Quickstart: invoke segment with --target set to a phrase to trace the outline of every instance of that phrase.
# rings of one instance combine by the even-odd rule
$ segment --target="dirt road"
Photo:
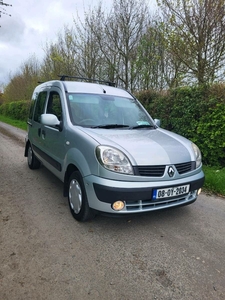
[[[23,146],[24,132],[17,129],[8,130],[7,126],[3,129],[0,123],[0,300],[37,300],[41,299],[54,300],[108,300],[134,300],[138,299],[149,300],[154,299],[158,300],[225,299],[225,199],[207,196],[202,194],[194,204],[183,208],[151,213],[147,215],[121,219],[98,216],[93,221],[85,223],[77,223],[70,214],[66,198],[62,197],[62,183],[47,171],[44,167],[32,172],[27,166],[26,160],[23,156],[24,150]]]

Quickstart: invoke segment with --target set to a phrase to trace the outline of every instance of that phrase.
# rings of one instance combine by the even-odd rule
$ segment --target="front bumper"
[[[149,211],[190,204],[196,200],[198,195],[197,194],[198,190],[204,185],[204,174],[202,171],[190,177],[183,178],[178,180],[157,182],[129,182],[109,180],[93,176],[89,176],[85,178],[85,185],[90,207],[96,210],[108,213],[121,214],[146,212]],[[164,198],[159,200],[153,200],[153,189],[174,187],[186,184],[184,185],[190,184],[190,188],[188,194],[172,197]],[[112,204],[117,200],[124,201],[125,205],[124,209],[120,211],[114,211],[112,208]]]

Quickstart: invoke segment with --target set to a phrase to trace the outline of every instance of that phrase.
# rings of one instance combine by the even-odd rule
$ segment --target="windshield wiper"
[[[138,125],[130,127],[129,129],[135,129],[148,128],[152,128],[156,129],[156,126],[148,124],[141,124],[143,125]]]
[[[91,128],[100,128],[107,129],[116,128],[120,128],[129,127],[129,125],[119,124],[107,124],[103,125],[91,126]]]

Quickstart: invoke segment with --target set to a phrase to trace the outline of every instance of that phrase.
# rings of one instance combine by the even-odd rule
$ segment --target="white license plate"
[[[189,191],[190,185],[185,185],[181,186],[173,187],[161,189],[154,189],[153,191],[153,195],[152,199],[154,200],[166,198],[175,197],[180,195],[187,194]]]

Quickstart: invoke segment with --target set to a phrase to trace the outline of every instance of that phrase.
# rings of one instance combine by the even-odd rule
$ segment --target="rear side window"
[[[45,113],[44,112],[45,104],[47,96],[47,92],[45,90],[44,92],[40,92],[38,96],[36,105],[34,115],[34,121],[35,121],[40,123],[40,118],[41,114]]]

